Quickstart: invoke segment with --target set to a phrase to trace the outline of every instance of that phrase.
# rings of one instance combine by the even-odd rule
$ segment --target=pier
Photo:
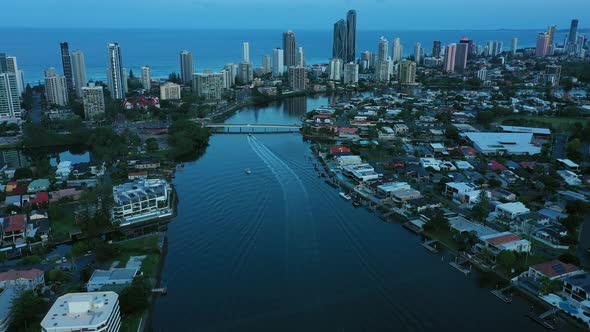
[[[151,289],[151,291],[152,293],[162,295],[162,296],[167,295],[167,287],[162,287],[160,288],[155,288]]]
[[[559,309],[555,307],[539,315],[534,314],[536,313],[531,312],[526,316],[528,317],[539,324],[547,329],[551,330],[555,330],[555,325],[551,323],[547,320],[547,318],[555,314],[559,311]]]
[[[468,262],[468,260],[462,257],[458,256],[456,256],[454,260],[449,263],[452,267],[465,274],[466,277],[471,271],[471,264],[469,268],[470,269],[468,269],[462,265],[467,262]]]
[[[439,242],[436,240],[432,240],[421,243],[421,245],[432,253],[438,253],[438,249],[436,248],[436,244]]]
[[[511,285],[501,289],[492,290],[491,293],[495,295],[496,297],[500,298],[503,302],[507,303],[511,303],[512,301],[512,296],[507,296],[504,292],[512,288],[513,286]]]

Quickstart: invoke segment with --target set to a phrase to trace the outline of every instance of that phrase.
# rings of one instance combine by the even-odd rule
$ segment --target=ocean
[[[243,41],[250,42],[250,58],[256,67],[261,65],[263,55],[272,53],[272,49],[282,45],[282,30],[232,30],[120,29],[72,29],[0,28],[2,39],[0,51],[17,57],[19,66],[24,72],[26,82],[35,83],[43,80],[43,71],[49,67],[55,67],[60,73],[62,69],[59,44],[62,40],[69,42],[71,52],[78,49],[85,53],[88,80],[105,80],[106,76],[105,71],[107,58],[106,43],[117,42],[121,45],[124,67],[139,75],[141,66],[148,65],[152,68],[152,77],[167,77],[170,72],[179,72],[179,52],[186,49],[193,53],[196,71],[221,69],[226,63],[241,62]],[[485,44],[489,40],[502,40],[505,50],[510,48],[512,37],[519,38],[519,47],[530,47],[535,45],[538,30],[492,30],[396,31],[357,31],[357,58],[365,49],[375,53],[380,36],[386,37],[391,43],[395,37],[400,37],[405,55],[412,53],[416,42],[420,42],[429,55],[434,40],[439,40],[444,44],[458,42],[461,37],[466,36],[480,44]],[[326,63],[331,56],[332,48],[332,30],[298,30],[296,34],[297,46],[303,46],[307,64]],[[556,42],[561,43],[565,34],[561,32],[556,32]]]

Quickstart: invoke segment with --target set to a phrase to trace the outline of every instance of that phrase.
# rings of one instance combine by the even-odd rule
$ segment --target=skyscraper
[[[347,49],[346,45],[347,39],[347,27],[346,22],[342,19],[334,23],[333,40],[333,51],[332,58],[336,58],[344,60],[347,56]]]
[[[81,90],[82,87],[86,86],[87,81],[85,61],[84,54],[79,50],[75,50],[77,51],[72,52],[72,68],[74,80],[74,84],[77,97],[82,97]]]
[[[69,46],[67,42],[61,42],[60,45],[62,61],[63,71],[65,78],[66,76],[67,87],[68,91],[73,91],[73,87],[74,87],[73,83],[72,68],[70,55],[69,50]]]
[[[515,36],[512,40],[511,50],[512,56],[515,56],[517,50],[518,44],[518,38],[516,37]]]
[[[463,37],[460,41],[458,45],[456,46],[455,63],[455,69],[459,70],[463,70],[467,68],[467,61],[469,49],[469,40],[465,37]]]
[[[403,52],[403,46],[401,45],[400,38],[398,37],[396,37],[393,42],[392,49],[392,59],[394,62],[398,62],[401,61]]]
[[[291,89],[296,90],[294,91],[301,90],[305,90],[306,88],[306,68],[304,67],[290,66],[288,69],[288,78]]]
[[[441,53],[441,41],[435,40],[433,43],[432,57],[437,58],[439,58]]]
[[[121,51],[118,43],[110,43],[107,45],[108,57],[107,80],[109,90],[113,99],[124,99],[127,92],[127,83],[126,74],[124,68],[123,68]]]
[[[106,108],[105,106],[104,95],[102,86],[97,86],[93,83],[89,83],[88,85],[80,88],[83,101],[85,119],[95,119],[99,116],[105,113]]]
[[[347,19],[346,21],[347,25],[346,48],[346,59],[342,59],[348,62],[354,62],[356,59],[356,18],[357,14],[355,10],[349,10],[347,14]]]
[[[276,48],[273,50],[272,67],[272,76],[275,77],[279,77],[283,75],[284,71],[284,51],[280,48]]]
[[[552,45],[554,42],[555,29],[556,29],[555,25],[550,25],[548,28],[547,35],[548,33],[548,45]]]
[[[13,56],[6,56],[5,58],[6,60],[7,72],[15,74],[17,82],[17,85],[19,97],[24,92],[25,88],[23,71],[19,69],[17,61],[17,58]]]
[[[296,46],[295,33],[292,31],[288,31],[283,33],[283,51],[284,49],[283,55],[284,57],[283,62],[286,67],[296,66]]]
[[[296,66],[305,67],[305,62],[304,51],[303,47],[299,47],[297,50],[296,56],[296,60],[295,64]]]
[[[265,74],[273,72],[272,71],[272,59],[270,55],[264,55],[262,59],[262,65],[263,71]]]
[[[248,84],[252,82],[253,80],[253,66],[251,62],[240,62],[238,66],[238,74],[237,76],[241,84]]]
[[[342,73],[343,63],[342,59],[338,58],[334,58],[330,59],[328,71],[329,71],[329,79],[333,81],[340,81],[342,77]]]
[[[229,63],[224,66],[224,70],[226,71],[225,81],[225,85],[226,89],[228,89],[235,85],[236,75],[237,75],[233,63]]]
[[[383,61],[387,60],[388,48],[388,40],[384,37],[382,36],[380,39],[378,46],[378,56],[377,61]]]
[[[151,70],[149,65],[147,65],[141,67],[141,81],[143,88],[149,91],[151,88]]]
[[[456,51],[457,45],[455,44],[450,44],[445,47],[444,62],[444,64],[443,64],[445,72],[449,73],[453,73],[454,71],[456,59]]]
[[[414,51],[414,56],[415,64],[419,64],[418,65],[421,63],[422,49],[421,45],[419,42],[415,44]]]
[[[4,53],[0,53],[0,73],[4,73],[7,72],[7,63],[6,54]]]
[[[58,76],[56,73],[55,68],[51,67],[45,71],[45,94],[46,100],[48,105],[54,105],[64,106],[68,104],[68,93],[67,80],[65,76]]]
[[[222,95],[223,89],[223,73],[210,73],[195,73],[193,76],[193,90],[198,97],[203,97],[208,100],[215,99],[220,99]]]
[[[569,32],[568,35],[567,45],[566,49],[570,52],[574,51],[575,50],[575,46],[577,39],[578,19],[572,19]]]
[[[373,67],[373,65],[371,59],[371,54],[369,51],[365,51],[361,53],[361,60],[360,62],[362,71],[363,70],[368,70],[368,69]]]
[[[250,56],[249,47],[249,43],[247,42],[243,42],[243,62],[250,62]]]
[[[359,76],[358,78],[359,70],[359,65],[355,63],[348,63],[344,65],[344,84],[357,84],[358,82]]]
[[[194,72],[193,58],[191,53],[185,50],[184,50],[180,52],[180,62],[181,80],[183,84],[191,84],[192,82],[192,76]]]
[[[543,32],[538,34],[537,39],[536,45],[535,54],[538,57],[544,57],[546,54],[548,47],[548,43],[549,37],[547,33]]]
[[[20,116],[21,112],[20,103],[20,98],[18,93],[17,80],[16,75],[13,73],[6,72],[6,70],[2,71],[4,72],[0,72],[0,118],[11,118],[16,116]],[[2,60],[0,58],[0,63]]]
[[[412,61],[406,60],[404,60],[400,62],[399,69],[399,79],[400,83],[405,84],[411,84],[415,83],[416,69],[416,63]]]

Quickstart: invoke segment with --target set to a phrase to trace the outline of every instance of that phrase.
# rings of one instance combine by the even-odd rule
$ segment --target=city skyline
[[[242,29],[245,24],[252,29],[294,29],[325,30],[331,27],[326,21],[336,22],[340,15],[353,7],[362,16],[357,25],[358,30],[400,29],[407,30],[432,30],[477,29],[489,30],[500,29],[537,29],[543,27],[549,20],[562,29],[569,25],[571,16],[577,16],[581,22],[590,22],[590,14],[587,10],[587,0],[570,0],[545,4],[539,8],[534,0],[509,1],[505,0],[479,2],[475,3],[465,0],[450,0],[443,3],[427,0],[420,9],[420,15],[391,15],[390,9],[400,14],[408,10],[416,12],[415,4],[410,2],[399,3],[388,0],[378,0],[369,2],[357,0],[340,1],[332,0],[318,2],[303,0],[296,6],[279,7],[289,10],[271,10],[272,15],[268,15],[270,0],[243,3],[232,0],[210,1],[177,0],[171,1],[156,0],[139,4],[137,0],[121,2],[106,0],[99,3],[55,2],[33,0],[26,3],[18,2],[10,2],[4,5],[6,11],[12,13],[0,23],[0,27],[31,27],[92,28],[108,26],[112,28],[204,28]],[[148,25],[141,18],[156,12],[165,17],[175,17],[174,20],[160,20],[150,21]],[[61,15],[65,12],[69,13],[68,20],[44,20],[49,15]],[[208,11],[197,23],[190,19],[196,12]],[[225,19],[229,8],[241,14],[231,20]],[[110,4],[120,9],[112,12]],[[462,10],[448,11],[449,8],[461,8]],[[490,19],[489,13],[494,13],[494,20]],[[313,11],[308,10],[309,6],[313,6]],[[439,14],[446,10],[445,15]]]

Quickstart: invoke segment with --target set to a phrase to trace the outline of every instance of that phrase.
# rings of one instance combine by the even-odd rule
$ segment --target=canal
[[[516,295],[512,304],[505,304],[490,293],[498,281],[491,275],[474,272],[467,277],[448,265],[450,257],[447,253],[432,254],[421,247],[419,238],[398,225],[385,223],[365,209],[354,207],[316,175],[309,145],[298,133],[270,135],[213,135],[206,153],[197,161],[185,164],[184,170],[177,172],[175,183],[180,198],[178,215],[168,227],[169,248],[162,274],[170,295],[158,299],[155,305],[152,324],[155,331],[471,331],[541,331],[542,327],[525,317],[531,304]],[[228,119],[228,123],[295,123],[309,110],[329,103],[328,97],[304,98],[281,102],[262,107],[242,110]],[[572,330],[570,326],[558,320],[560,331]],[[249,175],[244,172],[247,167],[253,172]]]

